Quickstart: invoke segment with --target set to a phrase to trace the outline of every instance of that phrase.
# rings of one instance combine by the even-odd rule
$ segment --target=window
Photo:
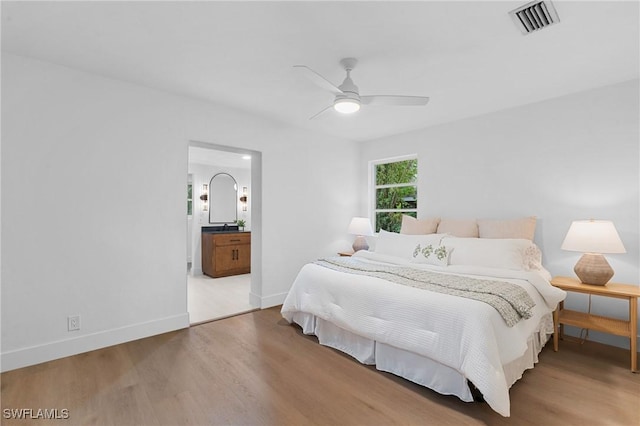
[[[188,216],[192,216],[193,212],[193,187],[192,183],[188,183],[187,186],[187,212]]]
[[[373,210],[375,218],[375,233],[382,229],[391,232],[400,232],[402,214],[417,217],[417,175],[418,169],[417,158],[406,157],[402,159],[386,160],[377,161],[372,163],[373,169]]]

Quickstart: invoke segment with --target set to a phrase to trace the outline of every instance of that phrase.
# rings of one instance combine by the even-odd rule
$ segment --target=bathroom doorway
[[[231,228],[250,235],[260,228],[254,226],[255,219],[252,207],[256,205],[253,195],[253,182],[257,181],[253,175],[252,169],[260,170],[254,162],[260,160],[260,156],[253,152],[203,143],[191,142],[189,146],[188,157],[188,175],[187,184],[188,200],[187,231],[187,300],[191,326],[251,311],[258,308],[257,293],[252,291],[252,285],[257,286],[252,277],[261,273],[252,269],[251,272],[219,277],[211,273],[206,259],[203,269],[203,255],[202,232],[218,227]],[[224,223],[210,222],[217,220],[210,214],[212,209],[220,208],[219,202],[211,192],[211,178],[222,173],[231,176],[235,182],[237,195],[224,202],[235,204],[235,215]],[[251,247],[251,259],[253,268],[255,255],[259,255],[259,247]]]

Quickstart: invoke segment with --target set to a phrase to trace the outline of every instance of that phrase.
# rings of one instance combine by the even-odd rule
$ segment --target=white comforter
[[[539,273],[463,266],[449,266],[444,268],[414,263],[369,252],[361,251],[354,256],[365,262],[378,262],[399,264],[441,272],[472,276],[494,277],[523,286],[536,303],[533,316],[509,328],[496,310],[488,304],[469,299],[441,294],[392,283],[379,278],[343,273],[313,264],[307,264],[300,271],[285,300],[281,311],[284,318],[291,322],[296,311],[310,313],[358,335],[427,357],[457,370],[481,391],[486,402],[501,415],[510,416],[509,389],[502,366],[523,355],[527,347],[527,339],[537,328],[543,315],[552,311],[565,296],[565,292],[554,287]]]

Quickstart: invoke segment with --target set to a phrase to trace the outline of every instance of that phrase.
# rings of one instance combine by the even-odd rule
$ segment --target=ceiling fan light
[[[360,103],[355,100],[346,98],[348,99],[339,99],[334,102],[334,109],[339,112],[345,114],[350,114],[356,112],[360,109]]]

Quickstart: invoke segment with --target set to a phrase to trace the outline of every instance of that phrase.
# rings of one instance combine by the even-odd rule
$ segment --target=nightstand
[[[609,283],[605,286],[583,284],[577,278],[563,277],[554,277],[551,281],[552,285],[569,292],[574,292],[628,300],[629,306],[628,319],[627,321],[570,310],[564,309],[564,302],[560,302],[553,315],[554,323],[554,351],[558,351],[558,341],[563,333],[563,325],[569,325],[603,332],[630,338],[631,372],[637,372],[637,300],[640,295],[640,287],[634,285],[614,283]]]
[[[352,252],[338,252],[338,255],[342,257],[350,257],[355,253],[351,251]]]

